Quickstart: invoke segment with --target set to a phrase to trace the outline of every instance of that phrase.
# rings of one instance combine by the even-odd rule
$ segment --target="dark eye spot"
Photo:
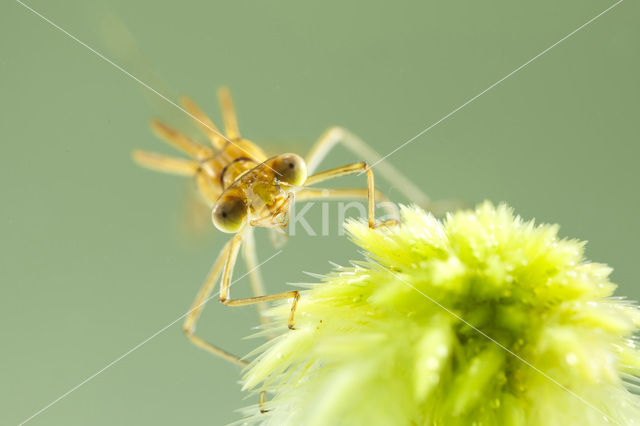
[[[227,212],[225,211],[222,212],[222,217],[225,218],[228,216]]]
[[[289,168],[292,169],[295,167],[295,164],[291,162],[290,164],[289,162]]]

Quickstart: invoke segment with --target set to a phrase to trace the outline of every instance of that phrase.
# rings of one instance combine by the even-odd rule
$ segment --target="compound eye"
[[[215,226],[221,231],[227,233],[236,233],[244,226],[247,215],[247,206],[242,198],[236,195],[223,195],[216,203],[212,212],[212,220]]]
[[[290,153],[292,154],[287,154],[281,155],[273,159],[271,167],[277,172],[276,175],[277,180],[287,183],[294,186],[299,186],[303,185],[307,177],[307,169],[304,160],[298,155]]]

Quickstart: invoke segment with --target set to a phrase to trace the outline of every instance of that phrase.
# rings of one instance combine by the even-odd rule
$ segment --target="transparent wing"
[[[198,141],[200,137],[189,116],[171,103],[178,104],[179,98],[169,84],[157,74],[149,62],[144,56],[136,41],[134,36],[121,19],[112,13],[106,12],[102,16],[98,26],[105,53],[116,64],[150,87],[139,84],[138,88],[142,96],[146,99],[146,103],[150,108],[150,116],[160,120],[179,130]]]
[[[207,205],[198,192],[193,182],[186,182],[178,213],[179,231],[182,237],[187,241],[201,243],[221,236],[221,233],[216,230],[211,221],[211,208]]]
[[[102,45],[101,49],[108,58],[154,90],[158,92],[161,96],[142,85],[137,85],[140,96],[140,103],[148,105],[149,113],[146,122],[141,120],[140,126],[149,127],[149,120],[154,119],[169,126],[206,147],[211,147],[206,137],[194,123],[191,117],[171,103],[180,105],[179,98],[166,81],[159,76],[144,56],[136,41],[134,36],[121,19],[112,13],[105,11],[101,16],[101,20],[98,24]],[[188,177],[184,183],[184,190],[181,202],[176,208],[178,222],[177,227],[186,240],[195,241],[217,235],[211,221],[211,207],[207,205],[198,192],[192,178]],[[182,155],[174,150],[168,149],[153,133],[150,128],[148,141],[131,141],[131,151],[142,146],[145,150],[165,152],[176,158]],[[172,169],[184,170],[183,175],[188,176],[190,162],[183,156],[184,160],[177,158],[172,162],[176,165],[169,171],[176,172]],[[145,155],[145,166],[152,168],[147,163],[163,156],[156,156],[152,153],[136,152],[138,156]],[[166,170],[167,164],[163,160],[162,166]],[[210,96],[214,97],[215,93],[212,88]],[[171,102],[162,97],[168,98]]]

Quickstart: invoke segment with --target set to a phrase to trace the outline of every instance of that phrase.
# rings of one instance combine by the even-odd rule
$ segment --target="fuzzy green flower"
[[[616,286],[607,279],[611,268],[584,260],[582,242],[557,238],[558,227],[521,221],[508,207],[485,203],[473,211],[459,211],[442,222],[416,208],[402,208],[402,225],[374,230],[355,220],[346,225],[354,241],[368,253],[368,260],[335,270],[323,282],[302,293],[296,316],[296,330],[285,330],[289,307],[286,303],[270,310],[274,325],[262,332],[279,334],[255,352],[259,354],[245,373],[244,386],[257,392],[268,390],[267,413],[251,416],[246,421],[280,426],[285,425],[561,425],[640,424],[640,398],[633,392],[640,388],[640,352],[633,335],[640,323],[640,308],[624,299],[611,297]]]

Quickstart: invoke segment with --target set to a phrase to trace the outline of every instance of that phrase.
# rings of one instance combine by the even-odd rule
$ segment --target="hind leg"
[[[225,245],[225,246],[216,260],[205,282],[199,292],[185,320],[183,327],[183,331],[192,343],[201,348],[219,357],[242,367],[244,367],[249,364],[237,356],[230,353],[206,341],[195,334],[198,319],[203,310],[206,303],[211,298],[211,294],[215,286],[215,284],[223,268],[227,266],[227,260],[232,247],[233,239]]]

